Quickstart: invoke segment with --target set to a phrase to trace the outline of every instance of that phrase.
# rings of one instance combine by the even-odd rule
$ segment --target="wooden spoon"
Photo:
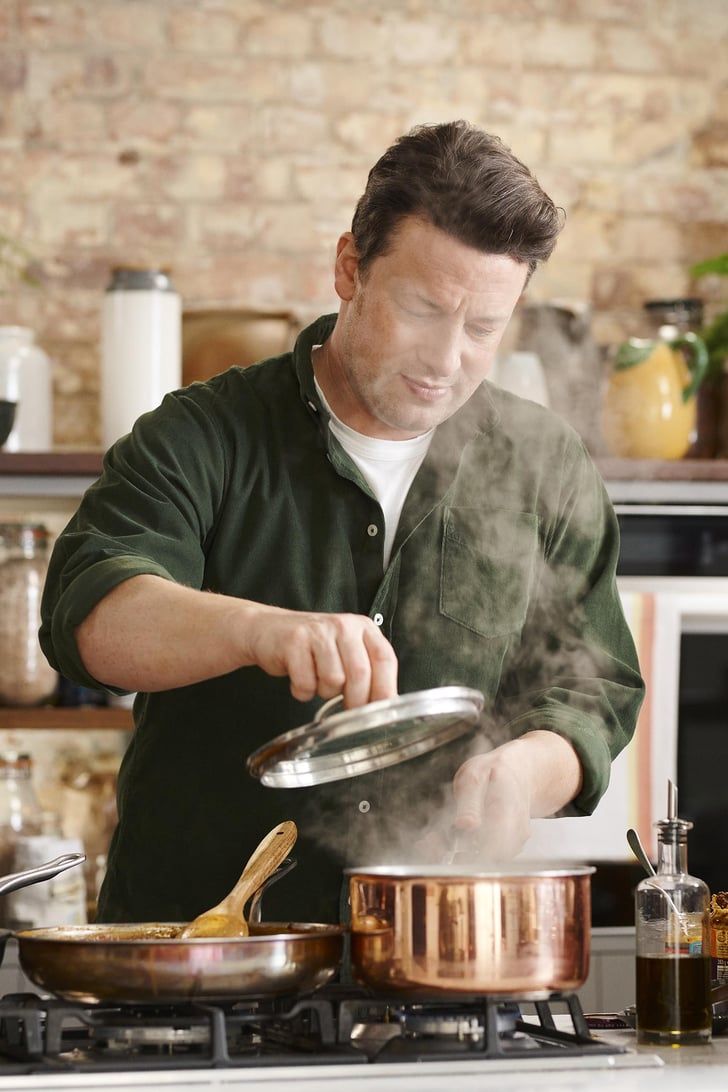
[[[235,886],[221,902],[201,914],[183,928],[178,935],[179,939],[207,937],[246,937],[249,932],[247,923],[243,915],[244,906],[248,899],[265,881],[289,854],[297,838],[297,827],[292,821],[284,821],[274,828],[261,842],[251,856]]]

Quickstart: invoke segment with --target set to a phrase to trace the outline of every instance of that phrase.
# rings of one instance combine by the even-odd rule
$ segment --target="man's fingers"
[[[455,818],[453,824],[456,830],[476,832],[480,853],[494,860],[510,858],[519,852],[529,835],[530,815],[528,793],[517,767],[498,759],[498,750],[481,755],[477,755],[465,762],[457,772],[453,781],[453,792],[455,807]]]
[[[281,611],[264,619],[265,625],[259,625],[253,647],[253,661],[271,676],[289,674],[291,694],[298,700],[306,701],[317,695],[326,700],[343,693],[345,707],[350,708],[397,695],[397,659],[392,647],[369,617],[355,615],[309,615]]]
[[[288,673],[290,681],[290,690],[293,697],[300,701],[309,701],[316,695],[318,686],[317,673],[313,654],[310,645],[306,643],[296,643],[290,650],[288,661]]]
[[[363,638],[360,624],[357,619],[357,623],[343,628],[338,637],[338,650],[343,665],[344,683],[343,688],[344,704],[347,709],[368,703],[372,676],[372,667]]]
[[[480,763],[477,757],[465,762],[457,772],[453,780],[453,793],[455,805],[455,818],[453,824],[456,829],[465,830],[475,830],[481,828],[484,798],[486,794],[490,771]]]
[[[398,662],[393,648],[378,628],[366,627],[363,633],[363,637],[371,668],[371,681],[369,697],[370,701],[384,700],[396,696],[397,692]]]

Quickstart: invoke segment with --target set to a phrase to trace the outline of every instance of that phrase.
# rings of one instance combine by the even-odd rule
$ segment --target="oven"
[[[625,594],[641,594],[652,601],[653,653],[647,669],[652,675],[651,707],[643,731],[651,731],[649,774],[653,816],[662,815],[666,804],[664,786],[669,775],[678,785],[680,814],[696,824],[688,842],[689,871],[705,880],[711,891],[728,890],[728,828],[725,805],[725,772],[728,768],[728,488],[725,502],[697,503],[615,504],[621,528],[620,586]],[[649,843],[654,847],[654,831],[649,831]],[[723,488],[711,492],[718,497]]]

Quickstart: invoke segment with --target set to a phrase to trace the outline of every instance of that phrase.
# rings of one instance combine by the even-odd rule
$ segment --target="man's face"
[[[467,246],[421,218],[407,217],[398,224],[386,253],[373,260],[363,277],[359,274],[356,248],[349,232],[340,239],[336,267],[336,289],[342,301],[339,319],[327,346],[327,373],[331,379],[332,408],[349,426],[364,434],[385,439],[406,439],[433,428],[463,406],[488,373],[504,331],[525,284],[528,266],[503,255],[486,254]]]

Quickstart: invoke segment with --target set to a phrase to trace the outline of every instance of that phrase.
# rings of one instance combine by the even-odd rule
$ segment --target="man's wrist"
[[[513,748],[507,758],[524,771],[527,783],[531,818],[551,816],[571,802],[581,791],[583,780],[583,772],[579,756],[570,741],[556,732],[546,729],[534,729],[504,745],[503,750]]]
[[[232,657],[240,667],[256,665],[256,635],[265,612],[272,609],[262,604],[230,597],[229,604],[223,620],[225,636],[230,645]]]

